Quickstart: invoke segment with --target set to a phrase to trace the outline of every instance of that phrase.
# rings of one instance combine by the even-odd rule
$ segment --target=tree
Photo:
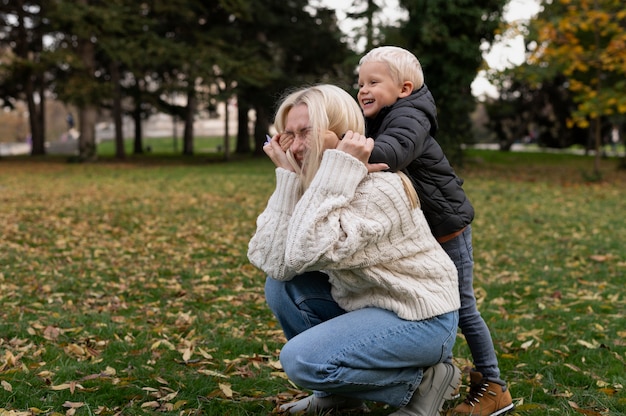
[[[48,18],[53,22],[54,33],[50,34],[54,43],[56,62],[56,79],[54,90],[62,101],[74,104],[78,109],[78,125],[79,129],[78,152],[78,161],[89,161],[97,159],[95,130],[98,114],[104,97],[111,98],[110,85],[106,85],[106,79],[104,75],[108,73],[110,61],[100,47],[103,40],[107,38],[108,32],[120,33],[120,22],[116,15],[108,5],[98,0],[85,0],[71,1],[58,0],[50,3]]]
[[[254,130],[255,155],[263,154],[262,148],[270,123],[276,101],[286,90],[305,84],[321,82],[333,82],[348,88],[352,82],[354,67],[348,58],[355,56],[342,39],[342,34],[338,27],[335,11],[327,8],[311,9],[308,5],[308,0],[297,0],[286,2],[279,0],[268,0],[261,2],[251,2],[250,7],[250,20],[241,19],[233,21],[233,36],[229,39],[237,44],[240,50],[234,56],[250,56],[245,65],[231,66],[233,70],[226,73],[235,74],[237,96],[244,105],[254,109],[256,114]],[[241,122],[239,126],[247,128],[248,123]]]
[[[43,18],[44,13],[44,2],[37,1],[17,0],[9,2],[0,2],[0,48],[7,51],[2,60],[3,70],[0,76],[0,96],[5,106],[12,106],[14,101],[22,99],[26,101],[29,114],[29,122],[31,133],[32,147],[31,154],[36,155],[45,154],[45,106],[48,83],[47,68],[47,55],[44,50],[43,39],[47,32],[49,26],[47,20]]]
[[[361,3],[365,3],[365,8],[360,11],[352,12],[347,14],[347,17],[351,19],[364,19],[366,23],[362,28],[356,28],[356,35],[362,37],[364,36],[366,40],[366,50],[370,50],[379,44],[379,40],[376,35],[376,25],[374,21],[374,16],[381,11],[381,7],[373,0],[365,0]]]
[[[461,144],[471,142],[471,127],[470,114],[475,106],[475,100],[471,93],[471,84],[482,64],[482,45],[493,41],[502,20],[502,13],[506,0],[484,0],[472,2],[461,0],[440,1],[436,2],[425,0],[400,0],[400,4],[409,11],[409,21],[400,28],[400,34],[406,43],[402,45],[415,53],[424,68],[426,83],[433,93],[438,106],[439,131],[437,138],[452,162],[461,163]]]
[[[509,150],[513,144],[525,137],[530,141],[544,147],[563,148],[576,144],[587,146],[588,140],[586,130],[579,127],[568,127],[568,121],[575,108],[575,104],[566,85],[566,78],[561,74],[556,73],[550,78],[539,84],[531,84],[528,80],[536,68],[527,64],[522,65],[502,71],[494,71],[489,76],[490,80],[498,89],[498,97],[494,99],[490,98],[484,102],[489,118],[489,126],[498,139],[501,150]]]
[[[2,96],[7,103],[24,97],[26,81],[47,81],[31,87],[32,104],[43,103],[44,91],[78,108],[79,160],[86,161],[96,158],[95,125],[101,109],[111,109],[115,123],[116,156],[125,157],[121,125],[122,114],[127,111],[135,120],[135,153],[142,152],[141,121],[155,107],[185,121],[183,154],[193,153],[193,123],[196,113],[220,100],[225,101],[237,94],[243,106],[240,116],[247,116],[247,108],[254,109],[257,115],[254,133],[256,150],[260,151],[269,126],[274,104],[280,93],[296,85],[319,82],[335,82],[347,87],[351,84],[354,66],[345,64],[353,55],[344,42],[333,10],[309,7],[309,0],[226,1],[222,0],[149,0],[141,3],[128,0],[56,0],[45,2],[20,0],[0,3],[13,16],[30,13],[21,29],[33,30],[40,21],[43,30],[36,36],[19,32],[5,15],[0,15],[6,25],[0,31],[0,47],[6,44],[13,56],[35,57],[37,62],[14,59],[15,66],[3,67],[2,79],[21,82],[5,82]],[[249,138],[244,135],[238,142],[238,151],[249,152]],[[31,76],[19,78],[21,66],[26,62],[29,70],[37,70],[43,75],[38,79],[33,72],[21,71]],[[32,109],[32,120],[40,120],[43,135],[43,114]],[[48,62],[39,57],[44,37],[46,41],[45,55]],[[240,130],[247,133],[248,121],[240,120]],[[39,137],[33,126],[34,138]],[[16,45],[24,47],[13,51]]]
[[[600,148],[602,144],[602,118],[626,113],[626,5],[620,0],[556,0],[544,5],[544,9],[530,24],[531,31],[530,40],[534,46],[529,58],[529,63],[540,69],[535,73],[539,75],[535,81],[540,82],[555,71],[562,73],[567,79],[567,86],[576,105],[568,124],[584,128],[592,127],[596,156],[594,162],[594,175],[599,176]]]

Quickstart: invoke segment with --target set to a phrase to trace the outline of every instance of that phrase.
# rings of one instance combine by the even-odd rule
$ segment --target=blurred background
[[[262,154],[262,143],[271,126],[275,103],[287,89],[305,84],[327,82],[338,84],[355,95],[356,67],[361,54],[378,45],[396,45],[411,50],[421,61],[428,85],[438,104],[440,129],[437,138],[453,162],[461,163],[463,147],[480,145],[507,151],[521,148],[570,149],[598,155],[623,154],[623,133],[626,110],[626,5],[618,0],[487,0],[472,2],[457,0],[289,0],[160,0],[142,1],[120,0],[0,0],[0,154],[74,154],[84,161],[96,158],[98,147],[108,141],[116,158],[152,151],[150,139],[161,138],[173,141],[172,151],[188,156],[198,152],[203,138],[217,138],[218,144],[210,148],[228,158],[234,154]]]

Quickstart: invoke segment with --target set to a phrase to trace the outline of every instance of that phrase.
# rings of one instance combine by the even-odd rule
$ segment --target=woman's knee
[[[311,365],[310,360],[307,359],[307,350],[306,345],[301,345],[292,339],[284,345],[280,353],[280,360],[283,370],[290,380],[300,386],[305,388],[309,388],[313,371],[310,370]]]

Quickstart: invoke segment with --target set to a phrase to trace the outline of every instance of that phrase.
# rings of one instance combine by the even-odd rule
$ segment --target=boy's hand
[[[368,170],[368,173],[379,172],[389,170],[389,166],[385,163],[373,163],[375,164],[366,163],[366,166]]]
[[[384,163],[380,163],[370,164],[368,161],[374,146],[374,140],[352,131],[347,131],[337,146],[337,150],[341,150],[353,156],[363,162],[367,168],[369,173],[383,171],[389,169],[388,165]]]

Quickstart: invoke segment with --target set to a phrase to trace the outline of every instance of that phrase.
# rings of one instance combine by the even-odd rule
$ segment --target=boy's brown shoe
[[[500,416],[514,409],[511,394],[505,386],[484,379],[480,372],[470,372],[470,390],[464,401],[453,409],[452,415],[485,416]]]

